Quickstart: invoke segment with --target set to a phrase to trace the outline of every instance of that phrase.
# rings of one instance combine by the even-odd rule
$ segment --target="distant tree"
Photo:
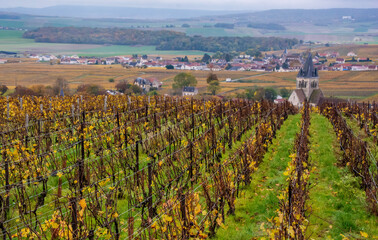
[[[66,93],[69,92],[69,86],[68,82],[65,78],[61,77],[58,77],[55,82],[52,88],[53,90],[54,95],[59,95],[61,91],[62,89],[64,93],[64,94],[68,94]]]
[[[284,30],[287,29],[283,26],[279,24],[273,23],[249,23],[247,26],[247,27],[260,29],[275,30]]]
[[[148,60],[148,55],[144,54],[143,56],[142,54],[142,59],[146,60],[147,58]]]
[[[271,88],[267,88],[265,89],[261,87],[260,88],[256,87],[252,88],[249,88],[245,90],[244,94],[239,95],[239,97],[243,97],[249,99],[258,100],[265,99],[273,101],[277,97],[277,93],[275,89]]]
[[[262,56],[261,50],[260,52],[258,49],[248,49],[246,52],[247,55],[254,56],[256,58],[258,58]]]
[[[262,57],[262,55],[261,51],[256,51],[254,55],[255,59],[256,58]]]
[[[10,95],[13,96],[34,96],[35,94],[35,92],[30,89],[29,88],[18,85],[17,87],[16,85],[15,91]]]
[[[155,96],[159,95],[157,91],[155,90],[153,90],[149,92],[146,94],[149,96]]]
[[[275,68],[277,70],[281,69],[280,68],[280,64],[279,66],[278,62]]]
[[[54,91],[52,87],[50,86],[38,85],[34,85],[30,87],[30,91],[31,90],[35,93],[32,95],[39,96],[52,96],[54,95]]]
[[[226,62],[230,62],[233,58],[231,54],[227,53],[226,53],[224,58]]]
[[[189,24],[185,23],[184,24],[183,23],[181,27],[184,28],[189,28],[191,26]]]
[[[174,83],[172,84],[172,88],[178,90],[176,89],[180,89],[186,86],[193,86],[193,87],[197,85],[197,81],[195,77],[192,74],[188,73],[178,73],[174,78]]]
[[[111,83],[113,83],[114,82],[114,78],[110,78],[108,81]]]
[[[213,80],[219,81],[217,75],[212,72],[211,71],[208,75],[206,80],[209,85],[212,81],[215,81]]]
[[[235,25],[231,23],[216,23],[214,26],[214,27],[221,28],[233,29]]]
[[[189,62],[189,60],[187,56],[186,55],[183,59],[183,62]]]
[[[210,91],[212,95],[214,95],[221,89],[220,85],[219,80],[214,80],[210,82],[208,86],[208,90]]]
[[[0,85],[0,95],[6,94],[5,93],[8,91],[8,87],[5,85]]]
[[[143,89],[137,85],[131,85],[130,89],[134,95],[135,94],[138,95],[143,93]]]
[[[226,65],[225,70],[228,70],[232,68],[232,65],[231,64],[227,64],[227,67]]]
[[[202,62],[209,63],[211,60],[211,56],[209,54],[205,53],[201,60]]]
[[[255,91],[253,93],[253,99],[257,100],[261,100],[265,98],[265,89],[263,88],[255,88]]]
[[[138,58],[138,54],[132,54],[133,59],[134,58]]]
[[[266,88],[264,94],[264,98],[268,100],[273,101],[275,98],[276,100],[277,94],[277,93],[275,89],[271,88]]]
[[[130,84],[125,80],[123,80],[116,84],[116,86],[115,86],[117,90],[118,91],[122,93],[126,93],[127,90],[131,88],[131,84]]]
[[[289,64],[286,62],[285,61],[282,65],[283,70],[284,69],[288,69],[289,68]]]
[[[174,68],[174,66],[170,64],[168,65],[166,65],[166,69],[169,70],[175,69]]]
[[[285,88],[281,88],[280,91],[280,95],[284,98],[288,98],[290,94],[290,91],[289,90]]]
[[[330,45],[331,44],[327,43],[326,42],[325,47],[330,47]]]
[[[100,95],[105,94],[105,90],[102,86],[95,84],[82,84],[77,88],[77,92],[78,94],[87,95]]]
[[[222,59],[224,54],[222,52],[218,51],[217,52],[213,54],[213,58],[216,59]]]

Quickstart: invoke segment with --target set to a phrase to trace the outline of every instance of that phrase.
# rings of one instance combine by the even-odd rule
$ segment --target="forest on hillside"
[[[64,27],[45,27],[25,32],[23,37],[33,39],[37,42],[62,43],[97,44],[132,45],[155,45],[157,50],[196,50],[212,52],[216,52],[245,51],[249,49],[257,49],[261,51],[274,50],[278,50],[287,48],[291,48],[298,43],[298,39],[292,39],[273,37],[217,37],[187,36],[186,34],[179,32],[164,30],[155,31],[131,29],[112,28]]]

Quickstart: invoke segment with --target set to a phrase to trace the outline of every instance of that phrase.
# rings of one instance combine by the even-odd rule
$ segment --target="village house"
[[[276,99],[274,101],[275,104],[280,104],[285,102],[286,100],[281,97],[283,96],[278,95]]]
[[[78,59],[79,58],[75,58],[65,57],[67,58],[62,58],[60,62],[60,64],[66,64],[68,65],[79,64]]]
[[[229,71],[245,71],[245,68],[241,66],[234,66],[230,68]]]
[[[39,56],[36,54],[30,54],[28,57],[28,58],[39,59]]]
[[[152,86],[151,82],[149,80],[139,77],[134,80],[134,85],[136,85],[142,88],[144,90],[142,91],[149,92],[150,90],[150,89]]]
[[[209,67],[211,71],[221,71],[222,69],[223,68],[218,65],[211,65],[213,66]]]
[[[298,53],[293,53],[289,55],[287,55],[285,59],[291,61],[295,61],[295,60],[300,62],[301,60],[300,54]]]
[[[351,71],[364,71],[368,70],[368,66],[360,65],[353,65],[351,69]]]
[[[336,58],[336,61],[335,62],[339,64],[341,64],[345,63],[345,59],[343,58]]]
[[[78,58],[80,59],[77,59],[78,64],[85,65],[87,65],[87,59],[83,58]]]
[[[249,59],[252,57],[250,55],[244,54],[240,54],[239,57],[241,59]]]
[[[94,65],[98,64],[98,60],[96,59],[88,59],[87,62],[88,65]]]
[[[107,58],[102,62],[106,65],[110,65],[118,63],[117,62],[116,58]]]
[[[339,69],[341,71],[350,71],[352,67],[352,64],[340,64]]]
[[[161,88],[161,87],[163,83],[157,80],[159,79],[155,78],[147,78],[146,80],[150,82],[152,88],[157,88],[155,89]]]
[[[369,71],[373,71],[377,70],[377,65],[369,65],[368,68]]]
[[[337,52],[334,52],[330,53],[329,57],[334,58],[335,58],[339,57],[339,53]]]
[[[320,53],[318,54],[320,58],[326,58],[330,56],[330,53]]]
[[[310,105],[317,106],[320,101],[324,96],[322,91],[319,87],[319,78],[317,69],[314,66],[312,60],[312,55],[310,52],[305,63],[298,73],[296,80],[296,89],[292,93],[289,98],[289,102],[298,107],[302,107],[303,103],[305,100],[309,101]]]
[[[41,55],[43,56],[39,56],[38,59],[39,62],[48,62],[48,61],[57,59],[58,58],[53,55]]]
[[[182,94],[182,96],[193,96],[198,94],[198,89],[194,87],[183,87]]]
[[[358,55],[353,52],[350,52],[346,55],[349,57],[355,57]]]

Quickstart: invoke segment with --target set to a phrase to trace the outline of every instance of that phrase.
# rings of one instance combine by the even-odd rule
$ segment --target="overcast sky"
[[[63,0],[0,0],[0,8],[17,7],[37,7],[35,8],[59,5],[102,5],[111,6],[161,8],[197,9],[216,10],[255,10],[278,9],[282,8],[286,9],[293,8],[297,9],[300,8],[304,9],[319,8],[378,8],[378,0],[131,0]]]

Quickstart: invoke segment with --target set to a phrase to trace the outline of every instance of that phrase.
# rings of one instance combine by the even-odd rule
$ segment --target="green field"
[[[115,45],[107,46],[109,45],[83,44],[74,44],[52,43],[38,43],[31,39],[26,39],[22,38],[23,31],[9,30],[0,30],[0,51],[30,52],[33,53],[46,53],[58,55],[63,54],[74,54],[82,56],[89,56],[102,57],[122,55],[140,54],[157,55],[166,55],[185,56],[202,55],[205,53],[201,51],[166,51],[156,50],[154,46],[137,46]]]
[[[156,50],[154,46],[135,46],[115,45],[110,46],[101,46],[94,48],[82,50],[77,50],[75,54],[86,56],[87,55],[92,56],[103,57],[107,56],[124,55],[138,54],[157,55],[176,55],[181,56],[186,55],[190,56],[191,55],[202,55],[206,52],[198,51],[170,51]]]

